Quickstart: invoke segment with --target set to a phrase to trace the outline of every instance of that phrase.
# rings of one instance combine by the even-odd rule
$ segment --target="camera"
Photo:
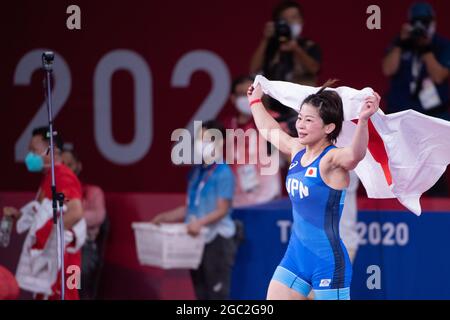
[[[289,25],[286,21],[283,20],[279,20],[275,22],[275,36],[277,40],[281,43],[288,42],[292,37],[291,29]]]
[[[420,19],[416,19],[412,21],[411,22],[412,30],[411,28],[410,35],[413,40],[417,40],[419,39],[427,36],[427,32],[430,24],[431,23],[431,19],[427,18],[424,18]]]

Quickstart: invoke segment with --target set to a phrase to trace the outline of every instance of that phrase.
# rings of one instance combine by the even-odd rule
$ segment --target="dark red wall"
[[[68,98],[56,120],[56,127],[68,141],[74,142],[84,163],[83,179],[100,185],[107,191],[156,192],[182,192],[185,187],[183,177],[187,167],[176,167],[170,162],[171,136],[173,129],[185,127],[188,121],[211,90],[211,79],[208,74],[200,70],[193,75],[187,88],[173,87],[171,81],[175,67],[183,55],[198,50],[208,50],[223,60],[230,77],[247,72],[251,54],[259,43],[264,23],[270,18],[272,6],[278,1],[202,1],[75,1],[81,8],[82,30],[76,31],[66,29],[66,9],[73,1],[11,1],[3,3],[0,32],[3,44],[1,52],[0,92],[2,129],[0,137],[2,177],[0,181],[0,191],[35,191],[39,177],[26,172],[23,163],[16,163],[13,146],[43,102],[42,72],[33,72],[30,85],[20,86],[14,84],[14,73],[21,58],[33,49],[50,48],[61,54],[67,62],[71,75],[71,85]],[[302,0],[306,21],[305,34],[319,44],[323,51],[323,64],[320,76],[321,81],[331,77],[341,79],[341,84],[359,88],[370,86],[384,94],[388,81],[382,76],[380,64],[384,50],[405,20],[407,9],[412,1],[330,1]],[[131,50],[143,58],[151,72],[152,82],[151,87],[153,105],[152,144],[142,159],[132,164],[124,165],[113,164],[101,154],[94,138],[93,102],[94,98],[94,71],[103,55],[117,49]],[[112,125],[114,138],[119,143],[126,143],[132,140],[135,124],[133,106],[133,82],[129,73],[119,70],[112,78]],[[450,1],[431,1],[437,12],[438,32],[450,38],[450,21],[446,16],[450,9]],[[375,3],[381,7],[381,30],[367,30],[366,25],[366,7]],[[223,114],[234,111],[229,103],[221,103]],[[221,91],[227,91],[230,83],[225,83]]]

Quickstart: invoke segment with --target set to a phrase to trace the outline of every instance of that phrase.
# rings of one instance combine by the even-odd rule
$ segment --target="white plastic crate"
[[[204,247],[204,229],[198,236],[194,237],[190,236],[187,232],[186,224],[181,223],[173,224],[165,224],[157,225],[149,223],[133,223],[132,227],[134,231],[136,242],[137,253],[139,261],[142,265],[156,266],[165,269],[171,269],[175,268],[182,269],[197,269],[201,263]]]

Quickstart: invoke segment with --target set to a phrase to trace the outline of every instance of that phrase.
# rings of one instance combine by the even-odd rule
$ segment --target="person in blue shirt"
[[[431,5],[425,2],[417,2],[410,7],[408,16],[409,21],[403,25],[400,34],[395,38],[383,60],[382,67],[384,75],[390,78],[390,87],[387,97],[387,113],[402,111],[408,109],[413,109],[424,114],[450,121],[449,108],[450,104],[449,85],[450,63],[450,41],[436,33],[436,18],[435,13]],[[443,175],[432,188],[424,194],[428,196],[445,197],[449,196],[449,190],[447,178]]]
[[[355,168],[365,155],[368,143],[368,120],[379,108],[380,97],[377,93],[367,98],[361,109],[352,144],[343,148],[336,148],[334,144],[342,128],[344,118],[342,100],[336,92],[324,89],[333,82],[327,82],[318,92],[309,96],[301,103],[296,126],[298,137],[292,137],[282,130],[280,126],[267,111],[261,100],[263,93],[260,85],[249,87],[247,94],[255,122],[261,135],[272,143],[282,152],[290,156],[292,160],[286,179],[286,188],[293,207],[293,223],[291,235],[286,253],[274,273],[268,289],[267,299],[306,299],[313,289],[315,299],[350,299],[351,261],[339,234],[339,223],[345,198],[345,190],[349,184],[349,171]]]
[[[400,34],[395,38],[382,62],[382,69],[385,76],[390,78],[390,88],[387,96],[388,112],[396,112],[408,109],[414,109],[422,113],[450,121],[449,106],[449,88],[450,54],[450,41],[436,33],[436,17],[431,5],[425,2],[414,3],[410,8],[408,16],[409,21],[403,25]]]
[[[196,236],[205,228],[205,247],[201,263],[198,269],[190,271],[197,299],[202,300],[223,300],[229,298],[231,275],[236,249],[234,238],[236,230],[235,224],[231,217],[235,180],[232,171],[228,165],[223,162],[223,143],[225,135],[225,130],[221,123],[212,120],[202,123],[202,127],[197,134],[194,146],[198,156],[202,159],[202,164],[193,167],[188,176],[187,201],[186,205],[156,216],[151,222],[156,223],[170,223],[184,220],[191,235]]]
[[[383,60],[383,72],[385,76],[390,78],[390,86],[387,98],[388,107],[387,112],[396,112],[408,109],[413,109],[424,114],[450,121],[450,115],[449,111],[450,99],[449,84],[448,80],[450,71],[450,41],[436,33],[436,15],[431,5],[425,2],[417,2],[410,7],[408,15],[409,21],[403,25],[400,34],[395,38]],[[448,182],[444,174],[433,187],[425,193],[426,196],[435,197],[447,197],[449,193]]]

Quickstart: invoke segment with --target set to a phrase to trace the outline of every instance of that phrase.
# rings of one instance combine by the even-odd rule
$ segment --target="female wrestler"
[[[343,122],[343,110],[342,101],[338,94],[331,90],[324,90],[333,82],[327,82],[318,92],[309,96],[302,102],[296,125],[298,138],[291,137],[281,129],[279,125],[266,110],[261,100],[263,93],[259,85],[249,88],[247,94],[254,119],[260,133],[282,152],[289,155],[292,160],[286,179],[286,187],[293,207],[293,224],[291,236],[286,253],[273,275],[267,294],[267,299],[305,299],[312,289],[316,299],[350,299],[351,265],[347,252],[339,235],[339,222],[345,197],[345,190],[349,183],[349,171],[355,168],[365,155],[368,143],[368,120],[379,108],[380,96],[376,93],[366,99],[361,109],[352,144],[344,148],[337,148],[334,144],[341,130]]]

